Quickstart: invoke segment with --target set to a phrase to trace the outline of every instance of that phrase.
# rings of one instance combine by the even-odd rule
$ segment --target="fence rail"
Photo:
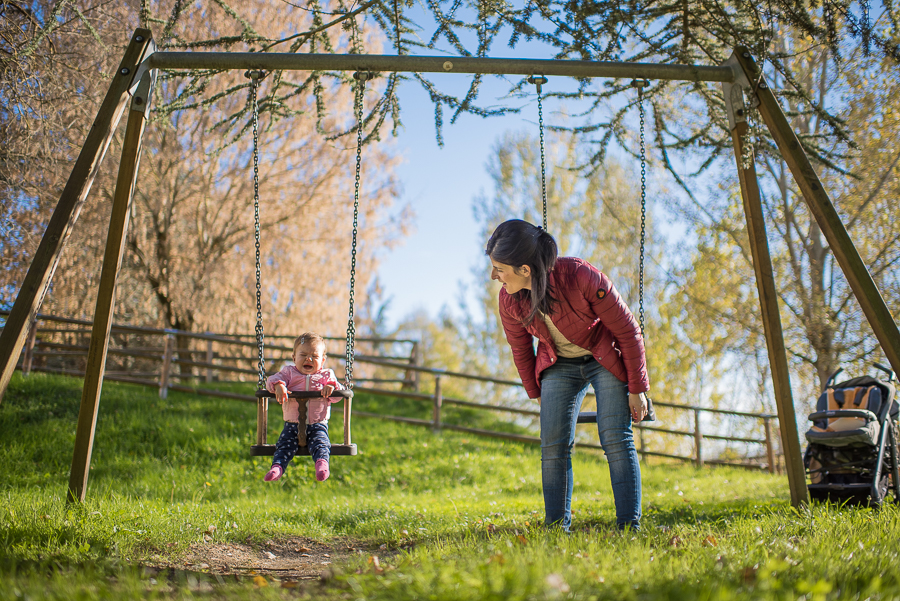
[[[114,324],[111,329],[111,342],[105,379],[155,387],[163,399],[172,390],[256,403],[254,396],[176,384],[172,380],[231,382],[220,378],[223,373],[257,377],[258,371],[244,366],[256,363],[256,341],[248,339],[253,335],[188,332]],[[692,462],[699,466],[706,464],[725,465],[779,471],[780,454],[776,450],[772,414],[737,411],[655,401],[654,406],[692,414],[693,428],[689,430],[644,424],[635,424],[638,454]],[[429,427],[436,431],[444,429],[535,444],[541,443],[537,436],[485,430],[449,423],[442,419],[443,405],[450,405],[534,418],[540,415],[539,410],[444,397],[442,390],[446,377],[520,388],[518,381],[422,366],[420,343],[410,339],[356,338],[373,351],[387,345],[389,355],[355,353],[354,362],[403,373],[403,377],[385,377],[381,374],[353,378],[357,383],[373,385],[399,384],[401,388],[388,389],[356,385],[355,390],[375,395],[424,401],[432,405],[432,420],[355,411],[356,415]],[[69,324],[74,328],[32,325],[18,366],[23,372],[40,371],[82,376],[84,371],[75,366],[76,360],[87,357],[88,345],[79,341],[77,337],[90,337],[90,321],[40,314],[37,321],[47,324]],[[761,422],[764,438],[703,433],[702,414],[728,416]],[[746,445],[760,445],[765,452],[754,461],[704,457],[704,444],[706,440],[734,442]],[[644,439],[649,434],[689,438],[693,447],[690,456],[650,449]],[[282,361],[293,347],[281,344],[268,344],[267,350],[279,353]],[[433,393],[420,392],[422,373],[434,379]],[[397,344],[409,345],[409,356],[397,356]],[[577,441],[577,446],[600,449],[601,445],[588,441]],[[293,341],[293,337],[270,335],[269,340]],[[121,346],[112,346],[113,339],[119,341]],[[344,341],[334,337],[328,340]]]

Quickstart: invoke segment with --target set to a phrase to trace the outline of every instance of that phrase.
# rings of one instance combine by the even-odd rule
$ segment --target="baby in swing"
[[[296,338],[292,358],[295,365],[287,365],[279,372],[267,378],[266,389],[275,394],[277,402],[282,405],[285,424],[277,442],[271,468],[264,477],[264,481],[277,481],[282,477],[287,466],[299,450],[300,402],[287,396],[289,392],[321,390],[322,399],[308,399],[307,404],[307,413],[304,424],[308,449],[315,463],[316,479],[321,482],[329,477],[330,440],[328,434],[328,420],[330,416],[330,404],[339,401],[340,397],[331,397],[332,392],[343,388],[332,370],[323,367],[326,357],[325,340],[318,334],[309,331]]]

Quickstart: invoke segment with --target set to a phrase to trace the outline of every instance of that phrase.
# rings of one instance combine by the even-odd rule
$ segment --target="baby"
[[[283,406],[284,428],[277,442],[272,466],[264,477],[264,481],[278,481],[282,476],[287,466],[299,449],[300,402],[287,396],[289,392],[321,390],[322,400],[312,399],[307,400],[307,413],[305,423],[307,445],[315,463],[316,479],[322,482],[329,477],[330,440],[328,434],[328,421],[330,414],[330,404],[341,400],[330,396],[335,389],[343,389],[333,371],[324,367],[326,356],[324,339],[316,333],[306,332],[295,339],[292,357],[295,365],[289,365],[267,379],[266,389],[276,394],[276,400]]]

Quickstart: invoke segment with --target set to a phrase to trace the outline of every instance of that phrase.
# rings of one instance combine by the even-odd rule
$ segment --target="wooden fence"
[[[255,381],[259,371],[246,367],[258,361],[255,336],[189,332],[120,325],[112,325],[105,379],[157,387],[162,398],[171,390],[256,403],[254,396],[176,384],[175,380],[190,380],[194,384],[209,382]],[[445,379],[456,378],[522,389],[521,382],[426,367],[422,366],[422,350],[417,340],[357,337],[354,361],[370,368],[356,371],[354,391],[376,395],[425,401],[432,406],[432,420],[354,411],[354,415],[383,419],[429,427],[437,432],[444,429],[535,444],[541,443],[539,437],[485,430],[449,423],[442,419],[442,406],[449,405],[499,412],[534,419],[540,415],[538,410],[445,397],[443,393]],[[777,448],[772,414],[735,411],[655,401],[654,406],[681,415],[691,415],[691,429],[668,428],[647,423],[635,424],[638,454],[693,462],[698,466],[712,464],[781,471],[783,459]],[[18,366],[23,372],[40,371],[82,376],[87,355],[91,322],[41,314],[29,332]],[[761,438],[703,431],[703,415],[719,418],[726,416],[745,420],[752,432],[760,432]],[[762,452],[729,458],[705,456],[706,441],[722,441],[743,445],[744,449],[758,448]],[[270,366],[290,359],[292,336],[266,336]],[[691,441],[691,453],[682,455],[653,449],[650,443],[655,435],[679,437]],[[421,379],[423,373],[433,379],[432,393],[423,393]],[[578,423],[595,423],[595,414],[582,413]],[[578,440],[577,446],[599,449],[603,448],[596,442]],[[385,372],[394,373],[398,377],[374,377]],[[341,344],[342,338],[327,338]]]

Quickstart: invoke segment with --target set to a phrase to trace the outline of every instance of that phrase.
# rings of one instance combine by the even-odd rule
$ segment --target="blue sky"
[[[504,98],[509,88],[520,80],[520,76],[487,77],[480,88],[478,106],[504,106],[521,108],[518,113],[486,118],[464,113],[455,123],[450,124],[451,110],[444,108],[443,149],[437,145],[435,134],[434,107],[429,97],[416,82],[405,82],[400,91],[403,127],[395,141],[404,161],[398,171],[403,190],[401,202],[410,204],[416,213],[414,230],[400,247],[393,250],[380,265],[379,274],[386,298],[390,299],[387,315],[389,325],[394,325],[412,311],[423,309],[433,317],[446,305],[455,310],[458,305],[459,281],[472,282],[472,268],[483,267],[486,278],[489,264],[483,253],[485,240],[480,237],[481,225],[475,222],[472,213],[472,203],[477,195],[492,193],[492,183],[486,169],[491,150],[504,132],[526,130],[538,135],[537,104],[533,86],[530,98]],[[430,77],[442,90],[464,96],[471,77],[465,75],[437,74]],[[574,80],[567,78],[551,78],[543,91],[575,88]],[[545,125],[553,124],[557,103],[550,99],[544,102]],[[533,54],[518,50],[515,55],[521,58],[545,58],[533,47]],[[494,56],[510,55],[509,48],[498,49]]]
[[[434,317],[445,303],[455,309],[460,280],[470,281],[471,267],[487,263],[479,233],[482,227],[473,220],[472,202],[477,194],[491,191],[491,183],[485,167],[492,147],[505,130],[532,127],[537,132],[536,105],[526,106],[521,114],[487,118],[464,115],[452,126],[446,118],[443,131],[444,147],[440,149],[435,138],[434,113],[432,102],[416,83],[410,82],[401,91],[404,127],[397,140],[398,147],[405,160],[398,173],[403,186],[402,202],[411,204],[416,214],[415,229],[400,247],[392,251],[380,267],[379,274],[387,298],[391,299],[388,314],[389,323],[393,324],[414,310],[423,309]],[[505,84],[485,86],[485,92],[504,93]],[[493,103],[493,98],[485,94],[482,102]],[[468,84],[468,78],[457,76],[460,84]]]

